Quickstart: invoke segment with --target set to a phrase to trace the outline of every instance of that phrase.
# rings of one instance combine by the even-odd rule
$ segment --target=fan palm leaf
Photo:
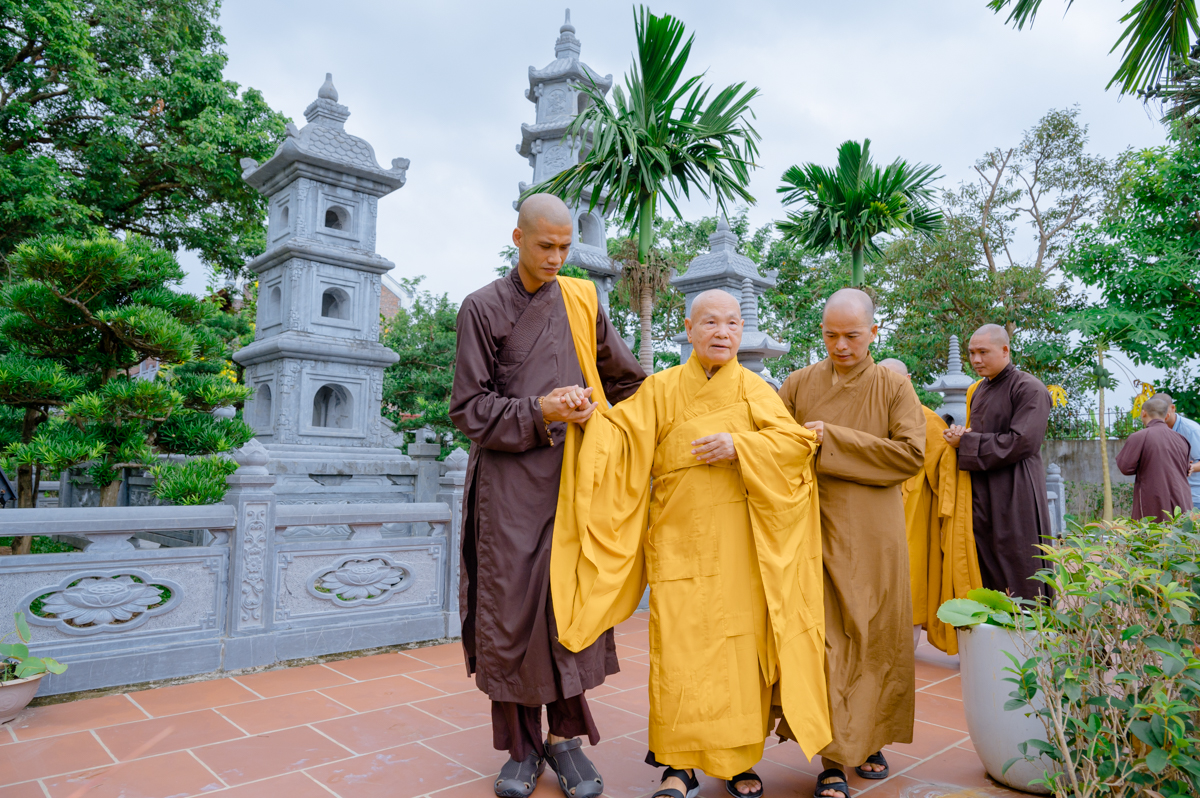
[[[852,252],[854,285],[861,286],[864,282],[863,261],[865,252],[879,252],[873,238],[882,233],[909,232],[932,236],[941,226],[941,214],[933,206],[932,182],[936,180],[939,166],[911,165],[900,158],[882,169],[872,162],[868,138],[862,144],[849,140],[839,147],[837,168],[832,169],[812,163],[790,167],[783,175],[779,190],[784,206],[800,204],[801,210],[789,212],[787,219],[776,224],[784,236],[818,253],[846,249]]]

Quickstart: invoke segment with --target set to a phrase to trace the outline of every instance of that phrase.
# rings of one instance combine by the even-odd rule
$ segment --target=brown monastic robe
[[[558,387],[586,384],[577,357],[560,288],[555,281],[529,295],[516,270],[466,297],[459,311],[456,366],[450,406],[451,419],[473,443],[468,464],[463,508],[460,601],[463,643],[469,672],[476,673],[476,685],[494,701],[537,706],[580,695],[619,670],[611,630],[579,654],[570,652],[558,642],[549,591],[549,565],[566,425],[554,423],[548,438],[538,399]],[[632,395],[646,376],[603,312],[596,321],[597,366],[608,400],[615,403]],[[542,322],[514,327],[527,309]]]
[[[973,526],[983,587],[1030,599],[1044,592],[1044,585],[1029,578],[1042,566],[1036,546],[1052,538],[1044,469],[1040,455],[1052,402],[1043,382],[1009,364],[995,377],[983,381],[974,392],[970,406],[970,432],[963,435],[958,450],[958,469],[971,472],[972,488]]]
[[[901,485],[924,466],[925,420],[918,398],[907,379],[875,364],[870,356],[834,384],[833,364],[829,359],[790,374],[779,393],[797,422],[824,421],[824,438],[815,461],[823,540],[827,669],[833,740],[820,754],[848,767],[861,765],[868,756],[890,744],[912,742],[915,709],[914,652],[911,632],[912,616],[905,517]]]
[[[1150,517],[1167,522],[1175,515],[1176,508],[1187,511],[1194,507],[1187,477],[1190,462],[1190,445],[1183,436],[1173,431],[1160,419],[1152,419],[1145,428],[1130,435],[1115,459],[1118,467],[1124,475],[1135,475],[1132,515],[1135,520]]]

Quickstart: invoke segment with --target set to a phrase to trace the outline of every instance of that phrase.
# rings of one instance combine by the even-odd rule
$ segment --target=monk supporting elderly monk
[[[570,484],[565,466],[555,530],[551,580],[561,642],[570,650],[585,650],[608,629],[635,611],[647,580],[650,586],[649,764],[666,767],[658,795],[694,797],[699,789],[696,769],[724,780],[734,796],[760,796],[764,788],[751,768],[761,758],[777,704],[803,750],[811,757],[831,740],[825,683],[819,519],[812,466],[817,437],[794,422],[768,383],[736,362],[743,327],[738,299],[722,290],[703,292],[692,301],[685,327],[694,351],[685,363],[650,376],[632,398],[609,410],[598,408],[587,422]]]
[[[595,405],[589,400],[595,391],[616,403],[634,394],[645,374],[599,307],[595,288],[589,281],[558,277],[573,238],[573,222],[568,208],[555,196],[538,194],[524,200],[513,239],[519,254],[517,269],[464,299],[458,318],[457,359],[449,412],[455,424],[472,442],[464,495],[460,599],[463,643],[469,672],[476,673],[476,685],[491,698],[494,747],[511,755],[494,785],[497,796],[528,797],[548,761],[570,798],[587,798],[602,792],[602,778],[583,753],[579,737],[586,735],[594,746],[600,737],[583,694],[618,670],[612,631],[596,635],[587,646],[570,651],[559,643],[549,586],[551,541],[568,423],[586,420]],[[541,706],[547,707],[549,738],[543,743]]]
[[[926,424],[924,467],[901,486],[904,499],[913,610],[914,645],[918,642],[920,629],[925,629],[930,644],[951,655],[957,654],[957,636],[953,627],[940,621],[935,614],[942,603],[952,598],[965,598],[970,590],[982,586],[972,530],[972,513],[969,475],[958,472],[955,449],[946,444],[942,433],[948,428],[947,422],[932,409],[922,406]],[[906,365],[898,359],[890,358],[880,361],[878,365],[911,379]]]
[[[983,587],[1030,599],[1045,592],[1045,585],[1031,578],[1041,566],[1039,545],[1052,538],[1044,469],[1040,455],[1052,402],[1046,386],[1034,376],[1018,370],[1012,363],[1009,336],[1004,327],[989,323],[979,328],[971,337],[968,348],[972,369],[983,379],[968,396],[969,426],[952,425],[943,436],[957,452],[959,470],[970,472],[972,485],[973,527]]]
[[[815,432],[820,446],[815,462],[823,540],[824,592],[828,695],[832,718],[832,742],[821,751],[825,770],[818,779],[817,796],[849,798],[845,766],[853,766],[862,778],[883,779],[890,773],[881,749],[888,744],[912,742],[915,707],[914,647],[909,631],[912,621],[905,519],[901,485],[923,468],[926,424],[918,398],[906,379],[875,364],[868,351],[878,332],[871,297],[857,289],[842,289],[831,296],[823,310],[822,333],[829,358],[791,374],[778,392],[794,418]]]

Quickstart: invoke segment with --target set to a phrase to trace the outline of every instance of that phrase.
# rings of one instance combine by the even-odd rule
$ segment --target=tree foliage
[[[191,249],[216,270],[235,273],[265,246],[264,199],[240,180],[239,158],[267,159],[283,138],[286,119],[270,108],[259,93],[222,78],[227,60],[217,20],[220,4],[215,0],[0,0],[0,181],[0,259],[28,238],[49,233],[90,236],[98,229],[143,235],[172,250]]]

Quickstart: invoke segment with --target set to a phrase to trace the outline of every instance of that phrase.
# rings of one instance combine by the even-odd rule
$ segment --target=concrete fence
[[[45,678],[40,694],[45,695],[267,665],[284,660],[458,636],[458,555],[464,470],[453,470],[440,477],[436,501],[407,503],[288,505],[278,503],[264,450],[256,445],[241,450],[224,504],[189,507],[49,508],[0,512],[0,536],[64,535],[89,541],[83,552],[0,557],[0,620],[24,611],[33,628],[32,653],[56,658],[70,665],[66,673]],[[138,535],[207,529],[206,545],[176,548],[138,548]],[[350,538],[286,538],[289,527],[348,526]],[[393,525],[408,525],[409,536],[392,536]]]

